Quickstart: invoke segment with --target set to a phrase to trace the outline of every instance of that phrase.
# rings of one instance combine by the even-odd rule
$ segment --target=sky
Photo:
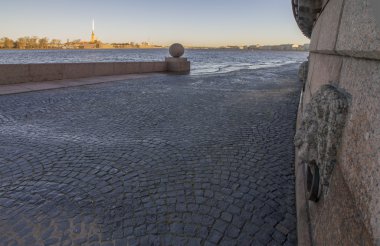
[[[95,33],[99,40],[106,42],[148,42],[161,45],[169,45],[175,42],[179,42],[187,46],[212,46],[266,44],[302,44],[309,43],[308,39],[302,35],[293,17],[290,0],[132,0],[10,0],[0,0],[0,37],[8,37],[15,39],[25,36],[35,36],[61,39],[62,41],[78,39],[89,40],[92,26],[92,20],[95,19]]]

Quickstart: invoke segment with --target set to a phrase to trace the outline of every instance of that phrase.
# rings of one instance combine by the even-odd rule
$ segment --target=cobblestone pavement
[[[282,67],[215,75],[190,76],[160,75],[148,78],[53,90],[0,96],[0,245],[251,245],[296,245],[296,228],[293,159],[293,138],[300,85],[297,81],[296,64]]]

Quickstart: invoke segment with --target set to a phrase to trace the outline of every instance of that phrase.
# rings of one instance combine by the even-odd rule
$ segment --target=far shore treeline
[[[34,36],[32,37],[23,37],[19,38],[16,40],[6,37],[1,38],[0,41],[0,48],[5,49],[40,49],[57,48],[61,48],[62,44],[61,40],[56,39],[52,39],[50,42],[48,38],[45,38],[47,37],[41,38]]]
[[[97,40],[92,43],[84,41],[78,39],[70,41],[63,42],[58,39],[52,39],[50,40],[46,37],[41,38],[36,36],[28,37],[21,37],[16,40],[6,37],[0,38],[0,49],[70,49],[93,48],[103,48],[107,49],[120,48],[162,48],[162,46],[152,45],[146,42],[138,43],[131,42],[129,43],[117,43],[107,44]]]
[[[49,39],[45,37],[41,38],[36,36],[30,37],[21,37],[16,40],[6,37],[0,38],[0,49],[22,49],[20,50],[29,49],[137,49],[141,48],[144,49],[167,48],[167,46],[154,45],[146,42],[136,43],[132,42],[126,43],[104,43],[99,40],[96,40],[92,42],[83,41],[79,39],[63,42],[58,39]],[[255,44],[257,45],[232,46],[210,47],[190,46],[186,46],[186,48],[195,49],[221,49],[244,50],[261,50],[284,51],[309,51],[309,44],[300,45],[292,44],[268,45],[261,45]]]

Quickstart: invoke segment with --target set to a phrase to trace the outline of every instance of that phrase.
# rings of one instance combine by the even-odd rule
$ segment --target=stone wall
[[[50,81],[66,79],[73,79],[90,77],[103,76],[146,73],[167,72],[186,73],[190,71],[190,63],[184,58],[179,59],[181,60],[156,62],[120,62],[98,63],[73,63],[51,64],[0,64],[0,84],[10,84],[30,82],[35,82]]]
[[[310,201],[307,196],[309,192],[307,185],[307,168],[313,165],[306,163],[303,153],[307,141],[303,141],[296,149],[297,153],[296,161],[297,183],[297,206],[299,245],[380,245],[380,25],[379,20],[380,10],[376,5],[376,0],[323,0],[321,11],[313,27],[311,38],[311,48],[309,61],[308,76],[300,103],[297,125],[297,135],[303,135],[306,129],[317,128],[319,133],[313,137],[322,139],[320,143],[316,140],[315,148],[318,154],[310,157],[320,169],[319,173],[325,172],[319,163],[324,162],[327,155],[336,156],[330,160],[333,165],[327,184],[328,193],[321,192],[326,184],[320,175],[319,193],[317,201]],[[311,119],[308,110],[315,102],[326,84],[346,97],[347,105],[347,114],[339,129],[340,135],[330,134],[328,129],[334,124],[334,117],[318,117],[318,114]],[[323,147],[332,141],[338,142],[330,152]],[[325,116],[331,112],[319,110]],[[321,107],[322,101],[316,102]],[[311,178],[317,174],[312,172]],[[335,111],[332,115],[339,115]],[[317,123],[323,120],[323,124]]]

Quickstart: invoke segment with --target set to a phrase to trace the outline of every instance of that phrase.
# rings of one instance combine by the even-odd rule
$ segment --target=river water
[[[224,73],[242,70],[251,70],[268,67],[275,67],[287,64],[299,63],[306,60],[308,55],[308,52],[262,51],[232,50],[208,49],[187,49],[185,55],[191,62],[191,74],[195,75],[202,74]],[[168,49],[113,49],[109,50],[0,50],[0,64],[19,64],[42,63],[71,63],[94,62],[115,62],[138,61],[162,61],[168,55]]]

